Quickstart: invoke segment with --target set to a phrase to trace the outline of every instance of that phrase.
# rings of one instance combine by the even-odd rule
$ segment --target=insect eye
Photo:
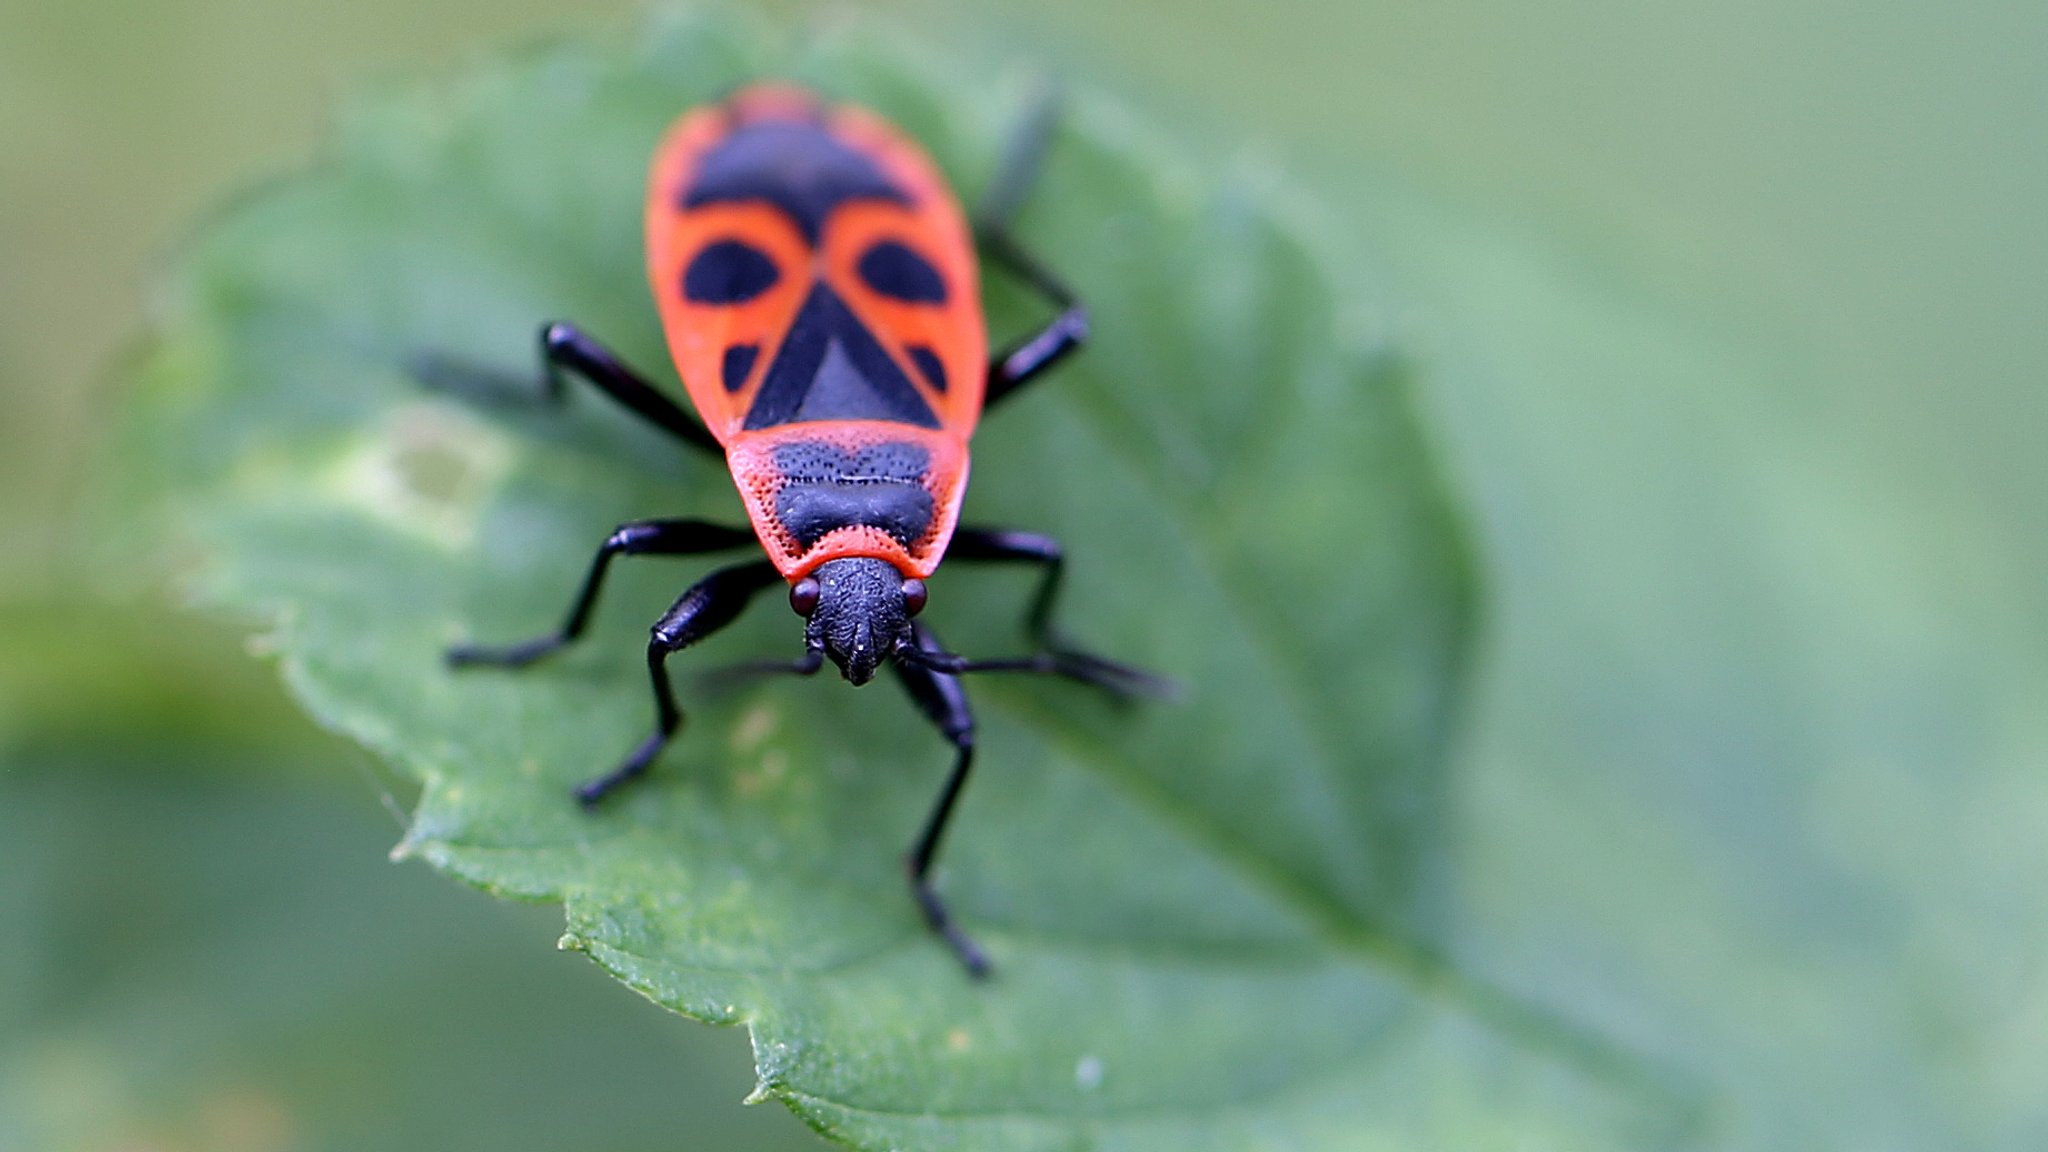
[[[820,584],[815,578],[805,577],[791,586],[789,596],[791,607],[796,613],[805,617],[810,617],[817,607],[820,599]]]
[[[902,592],[906,613],[914,617],[925,607],[927,600],[927,591],[925,583],[921,579],[914,578],[903,581]]]

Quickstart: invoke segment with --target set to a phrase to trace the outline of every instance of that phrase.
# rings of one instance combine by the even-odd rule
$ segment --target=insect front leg
[[[1172,697],[1178,689],[1172,681],[1137,668],[1096,656],[1072,645],[1054,629],[1050,620],[1064,579],[1064,549],[1055,538],[1035,533],[963,526],[957,529],[947,552],[948,558],[973,562],[1011,562],[1036,564],[1044,571],[1025,616],[1025,632],[1037,651],[1033,656],[999,660],[959,661],[958,671],[1020,671],[1056,675],[1095,686],[1120,697]]]
[[[802,677],[814,676],[822,667],[825,659],[823,649],[809,649],[800,657],[790,660],[763,659],[749,660],[703,670],[692,678],[697,684],[710,691],[730,691],[767,678],[786,675]]]
[[[683,719],[666,666],[668,656],[711,635],[733,622],[760,590],[781,580],[780,574],[770,561],[760,560],[715,571],[684,592],[653,627],[647,649],[647,663],[656,711],[655,729],[612,772],[582,784],[574,793],[585,807],[593,806],[618,787],[642,775],[680,726]]]
[[[619,555],[687,555],[729,550],[754,542],[753,532],[692,519],[662,519],[627,523],[618,527],[600,547],[563,625],[556,631],[521,643],[503,647],[457,645],[448,650],[445,657],[452,666],[489,665],[521,667],[551,653],[579,637],[585,629],[612,559]]]
[[[929,927],[946,941],[973,977],[985,977],[991,969],[986,954],[960,928],[930,882],[931,867],[958,798],[972,767],[975,744],[975,723],[964,688],[956,678],[922,665],[899,661],[892,663],[897,677],[917,705],[955,749],[955,763],[905,862],[912,893]],[[923,626],[913,625],[913,633],[920,651],[944,652],[934,635]]]

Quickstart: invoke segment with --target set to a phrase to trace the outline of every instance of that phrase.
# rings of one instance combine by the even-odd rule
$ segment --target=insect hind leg
[[[567,376],[574,374],[643,420],[698,449],[723,458],[723,448],[695,417],[573,323],[554,321],[540,326],[537,347],[541,378],[538,392],[526,378],[435,351],[417,352],[406,361],[409,373],[427,388],[456,395],[485,408],[528,407],[540,401],[556,407],[567,401]]]
[[[573,323],[557,321],[543,325],[539,334],[540,356],[550,399],[560,401],[565,391],[564,372],[574,373],[641,418],[693,446],[722,458],[723,447],[694,417]]]
[[[1036,332],[1009,346],[990,362],[984,396],[984,407],[992,407],[1080,347],[1089,336],[1088,311],[1066,284],[1017,242],[1011,227],[1041,169],[1059,114],[1059,92],[1049,87],[1036,96],[1032,108],[1012,134],[996,174],[974,210],[975,233],[989,259],[1033,289],[1060,310],[1059,314]]]
[[[1030,106],[1007,138],[997,171],[975,206],[973,221],[978,236],[1006,233],[1037,180],[1061,113],[1062,95],[1055,84],[1045,83],[1033,94]]]

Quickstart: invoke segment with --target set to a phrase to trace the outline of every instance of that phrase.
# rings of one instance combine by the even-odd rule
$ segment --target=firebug
[[[1058,541],[1035,533],[958,524],[969,471],[969,443],[979,416],[1076,350],[1087,335],[1087,312],[1072,293],[1014,240],[1008,227],[1044,154],[1051,126],[1050,102],[1020,132],[972,223],[925,150],[876,114],[785,85],[759,84],[683,114],[657,148],[645,210],[647,272],[670,350],[695,417],[573,323],[546,323],[540,333],[540,360],[549,395],[559,400],[573,375],[691,447],[723,456],[752,523],[748,529],[683,518],[623,523],[604,540],[560,629],[515,646],[451,648],[451,665],[527,666],[582,634],[615,556],[701,554],[759,547],[767,556],[717,569],[687,589],[653,627],[646,655],[655,708],[655,727],[617,766],[575,792],[589,806],[643,774],[682,723],[666,660],[733,621],[759,592],[784,582],[792,608],[805,619],[803,656],[770,669],[810,676],[828,659],[857,687],[886,665],[955,751],[953,767],[906,859],[911,889],[925,919],[976,976],[989,970],[985,954],[956,924],[930,882],[933,859],[975,755],[975,723],[961,675],[1009,670],[1065,677],[1122,696],[1162,693],[1165,680],[1068,646],[1051,625],[1065,558]],[[1043,572],[1023,620],[1035,650],[1017,658],[971,660],[949,651],[918,617],[928,598],[924,580],[946,559],[1031,564]],[[1058,309],[1051,322],[990,358],[980,302],[980,253]]]

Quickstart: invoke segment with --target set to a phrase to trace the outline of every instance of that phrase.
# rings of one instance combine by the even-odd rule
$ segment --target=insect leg
[[[698,685],[713,691],[737,688],[753,682],[776,676],[789,675],[804,677],[815,675],[823,665],[824,657],[822,649],[808,649],[804,655],[793,660],[764,659],[744,661],[706,669],[692,677]]]
[[[956,802],[972,766],[975,742],[973,715],[963,687],[955,677],[922,666],[898,660],[892,664],[899,679],[916,704],[956,749],[955,763],[917,839],[904,860],[912,893],[928,925],[950,946],[972,976],[986,977],[991,967],[985,954],[959,927],[930,883],[930,870]],[[919,649],[941,653],[943,649],[928,628],[912,625]]]
[[[723,457],[723,448],[698,420],[621,361],[606,348],[571,323],[557,321],[542,326],[539,336],[540,356],[550,399],[560,399],[565,390],[563,371],[574,372],[642,418],[698,448]]]
[[[962,525],[957,528],[947,551],[948,558],[981,562],[1026,562],[1040,565],[1044,572],[1025,619],[1027,635],[1039,647],[1056,647],[1050,637],[1050,616],[1063,582],[1064,570],[1064,547],[1053,537],[1033,533]]]
[[[779,571],[766,559],[716,570],[684,592],[653,627],[647,649],[647,663],[656,709],[655,730],[610,773],[587,782],[575,789],[576,798],[586,807],[593,806],[616,788],[642,775],[681,724],[682,715],[665,665],[669,655],[706,638],[732,622],[760,590],[781,580]]]
[[[1177,687],[1162,677],[1075,649],[1052,627],[1051,617],[1064,577],[1064,547],[1052,537],[1034,533],[963,526],[957,529],[947,551],[948,558],[977,562],[1022,562],[1040,565],[1044,572],[1025,617],[1026,634],[1039,651],[1033,656],[1015,659],[962,662],[959,671],[1025,671],[1056,675],[1094,685],[1119,696],[1173,696]]]
[[[1059,114],[1057,92],[1044,93],[1012,135],[998,170],[974,212],[976,234],[991,260],[1012,273],[1062,310],[1059,315],[1039,331],[1004,350],[990,363],[983,406],[991,407],[1080,346],[1088,336],[1088,312],[1066,285],[1019,245],[1011,234],[1011,225],[1039,171]]]
[[[1028,267],[1036,274],[1023,277],[1045,291],[1064,310],[1044,328],[1004,350],[990,363],[984,393],[984,408],[991,408],[1080,347],[1088,335],[1088,310],[1021,251],[1005,236],[987,240],[991,254],[1016,271]],[[1007,260],[1001,256],[1006,250],[1011,254]]]
[[[978,233],[1004,232],[1014,220],[1037,180],[1061,112],[1061,95],[1056,85],[1048,83],[1040,87],[1020,122],[1011,130],[998,163],[998,168],[974,209],[973,218]]]
[[[576,639],[584,630],[612,559],[618,555],[677,555],[715,552],[740,547],[755,541],[752,531],[688,519],[672,519],[632,522],[619,526],[604,542],[597,553],[567,617],[559,630],[506,648],[458,644],[447,651],[446,660],[455,667],[482,664],[518,667],[531,663]]]

